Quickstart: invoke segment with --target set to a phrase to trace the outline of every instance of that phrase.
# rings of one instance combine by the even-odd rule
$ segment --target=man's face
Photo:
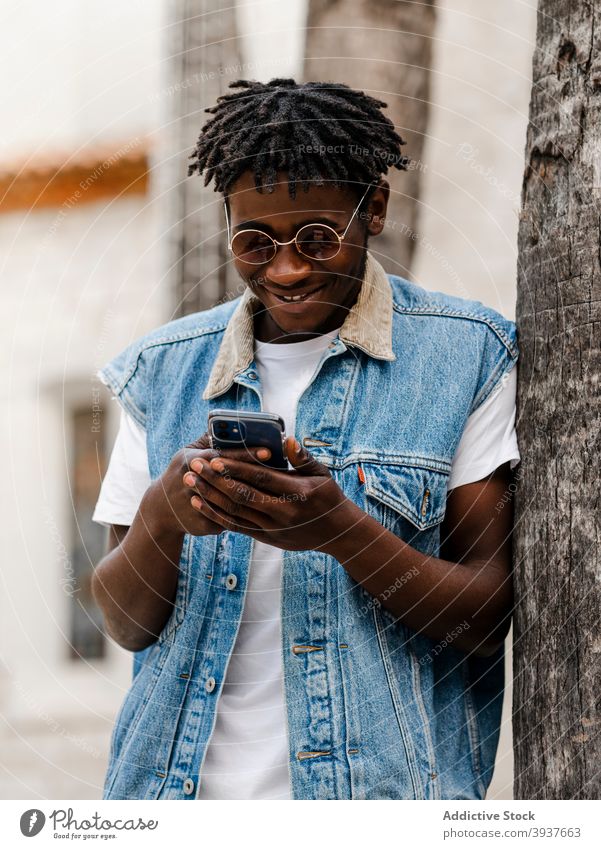
[[[260,265],[251,265],[233,256],[232,260],[241,277],[266,308],[257,315],[255,333],[260,341],[291,341],[283,337],[294,333],[296,341],[333,329],[341,325],[349,309],[355,302],[361,286],[366,258],[367,235],[376,235],[382,228],[388,194],[388,185],[383,180],[383,185],[375,190],[370,206],[370,218],[355,216],[347,232],[339,253],[332,259],[324,261],[311,259],[299,253],[294,243],[278,247],[274,259]],[[231,235],[246,228],[264,231],[280,242],[292,240],[302,225],[316,223],[327,224],[340,234],[345,230],[358,203],[358,196],[350,189],[314,185],[306,193],[298,185],[296,199],[290,199],[286,174],[278,174],[278,183],[272,193],[256,191],[253,175],[248,171],[234,183],[228,192]],[[285,302],[283,295],[308,295],[299,301]]]

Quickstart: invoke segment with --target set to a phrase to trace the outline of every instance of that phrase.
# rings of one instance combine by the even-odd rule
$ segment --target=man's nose
[[[299,254],[294,243],[290,245],[278,246],[275,258],[269,262],[264,272],[265,278],[271,282],[281,285],[290,285],[299,282],[308,276],[312,271],[312,267],[310,262]]]

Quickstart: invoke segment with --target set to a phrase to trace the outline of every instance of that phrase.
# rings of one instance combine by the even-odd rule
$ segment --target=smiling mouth
[[[281,301],[287,303],[301,302],[307,299],[320,291],[325,287],[323,286],[319,287],[319,288],[303,294],[286,296],[288,295],[281,295],[271,292],[276,298]]]

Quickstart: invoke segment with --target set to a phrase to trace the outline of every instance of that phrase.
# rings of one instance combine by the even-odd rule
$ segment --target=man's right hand
[[[194,486],[194,473],[189,477],[191,463],[197,456],[208,460],[219,455],[248,462],[254,460],[259,463],[269,458],[270,453],[268,448],[249,448],[217,450],[211,448],[209,435],[205,432],[199,439],[179,450],[173,457],[169,465],[162,475],[152,483],[144,495],[139,510],[144,522],[153,536],[165,533],[182,534],[188,533],[197,536],[220,534],[225,528],[201,514],[190,505],[192,496],[199,497],[199,492]]]

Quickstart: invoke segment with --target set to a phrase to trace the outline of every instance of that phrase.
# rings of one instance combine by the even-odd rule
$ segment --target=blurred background
[[[234,79],[284,77],[345,82],[385,101],[413,162],[410,172],[392,174],[393,196],[385,234],[370,246],[384,267],[430,289],[479,300],[514,319],[517,228],[536,16],[536,0],[406,2],[398,0],[296,0],[228,3],[173,0],[54,0],[53,4],[4,0],[0,33],[0,70],[4,82],[0,152],[0,297],[3,472],[0,485],[2,567],[0,601],[0,798],[100,799],[114,718],[131,680],[132,656],[106,637],[90,592],[90,574],[104,551],[106,530],[90,520],[116,432],[120,413],[94,373],[133,339],[176,316],[207,307],[241,289],[227,264],[219,198],[196,177],[186,178],[187,160],[206,117],[204,112]],[[511,689],[508,685],[499,755],[489,799],[512,796]]]

